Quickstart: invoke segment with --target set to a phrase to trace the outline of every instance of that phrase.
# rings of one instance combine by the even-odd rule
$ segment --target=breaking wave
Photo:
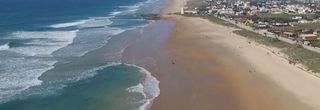
[[[112,24],[113,23],[109,18],[111,17],[94,17],[90,18],[86,20],[81,20],[73,22],[65,23],[55,24],[48,27],[55,28],[63,28],[72,27],[85,28],[98,27],[102,27],[107,26]]]
[[[159,96],[160,95],[160,91],[159,84],[160,83],[155,77],[151,75],[151,73],[144,68],[134,65],[130,64],[126,64],[126,65],[134,67],[139,68],[141,73],[144,73],[145,75],[143,82],[142,82],[137,85],[127,88],[127,91],[132,92],[134,92],[142,94],[144,98],[144,100],[140,101],[141,104],[138,110],[149,110],[155,98]]]
[[[17,53],[22,54],[29,56],[50,56],[53,52],[70,44],[74,41],[73,40],[77,35],[78,30],[74,30],[76,31],[49,31],[45,32],[39,31],[41,32],[35,32],[21,31],[12,33],[12,38],[19,40],[29,40],[29,41],[24,43],[26,46],[17,47],[9,49],[9,51],[12,51]]]
[[[71,22],[67,23],[63,23],[51,25],[50,27],[55,28],[60,28],[71,27],[83,24],[87,22],[88,21],[90,20],[81,20],[79,21]]]
[[[0,51],[4,50],[8,50],[10,48],[9,43],[7,43],[3,45],[0,45]]]

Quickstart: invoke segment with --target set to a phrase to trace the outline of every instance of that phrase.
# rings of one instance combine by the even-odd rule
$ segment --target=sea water
[[[137,33],[150,23],[150,21],[144,20],[140,15],[144,13],[158,13],[162,3],[160,0],[0,0],[0,110],[144,110],[149,108],[153,100],[160,94],[159,85],[159,81],[143,68],[134,65],[121,63],[121,55],[124,49],[139,36],[130,36],[130,33]]]

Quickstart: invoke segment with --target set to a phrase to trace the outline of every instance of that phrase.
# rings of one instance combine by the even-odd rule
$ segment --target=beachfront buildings
[[[291,0],[235,0],[204,0],[205,5],[201,6],[197,8],[188,9],[187,13],[196,15],[215,16],[234,23],[244,25],[250,27],[254,30],[259,30],[274,34],[274,35],[289,39],[303,45],[314,46],[320,47],[319,35],[320,25],[320,9],[318,1],[310,0],[307,1]]]

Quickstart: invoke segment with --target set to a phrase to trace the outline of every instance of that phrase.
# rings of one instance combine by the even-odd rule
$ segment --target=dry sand
[[[177,23],[175,30],[175,34],[170,38],[172,42],[169,42],[171,52],[170,54],[181,57],[191,57],[185,59],[195,59],[204,58],[207,62],[211,61],[215,64],[211,67],[216,69],[213,74],[220,74],[222,78],[226,80],[225,83],[230,85],[230,89],[233,91],[235,102],[241,106],[235,110],[243,109],[244,110],[311,110],[313,109],[318,110],[320,102],[320,79],[300,69],[293,65],[288,64],[287,60],[281,57],[276,54],[272,54],[272,51],[277,51],[276,49],[268,48],[248,40],[245,38],[232,33],[233,29],[214,24],[206,20],[199,18],[189,18],[176,16],[175,18]],[[194,65],[190,66],[193,62],[187,62],[189,63],[184,63],[186,68],[192,68]],[[199,69],[207,69],[206,65],[198,68]],[[196,61],[195,65],[200,65],[202,64]],[[201,48],[194,48],[197,46],[201,46]],[[208,51],[205,53],[201,52]]]
[[[184,17],[173,15],[167,15],[168,13],[179,12],[181,7],[186,3],[181,0],[172,0],[167,7],[163,9],[162,14],[169,19],[175,21],[175,25],[173,29],[170,37],[160,37],[156,27],[150,27],[144,30],[149,33],[124,51],[124,60],[130,63],[135,63],[146,68],[154,74],[160,81],[161,94],[154,102],[150,110],[320,110],[320,79],[315,77],[293,65],[288,64],[288,61],[278,55],[270,52],[277,49],[268,48],[253,42],[245,38],[232,33],[233,29],[212,23],[206,20],[199,18]]]

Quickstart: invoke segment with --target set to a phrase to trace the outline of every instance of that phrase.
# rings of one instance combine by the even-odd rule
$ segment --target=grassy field
[[[266,37],[262,35],[248,30],[243,29],[241,30],[235,30],[234,33],[256,41],[257,42],[263,44],[267,46],[273,46],[279,48],[284,48],[288,46],[291,46],[291,44],[283,42],[279,40],[274,38]]]
[[[218,24],[223,25],[228,27],[239,28],[238,26],[226,21],[214,16],[202,16],[202,18],[210,20],[210,21],[215,23]]]
[[[284,14],[262,14],[258,15],[259,18],[264,21],[271,22],[275,21],[278,22],[285,22],[292,21],[293,16],[288,14],[282,13]]]
[[[200,17],[206,19],[207,19],[212,22],[217,24],[227,26],[227,27],[240,28],[238,26],[224,20],[214,16],[202,16],[198,15],[200,16],[194,15],[183,15],[181,16],[192,17]]]
[[[293,16],[288,14],[283,13],[279,14],[273,14],[268,13],[264,14],[260,14],[259,17],[266,18],[277,18],[288,19],[292,19]]]
[[[237,30],[233,32],[246,38],[254,40],[259,43],[263,44],[267,46],[271,46],[276,47],[282,50],[282,52],[286,54],[293,59],[296,59],[298,62],[303,64],[310,70],[317,73],[320,73],[320,54],[309,50],[305,49],[298,45],[294,45],[287,43],[281,41],[275,38],[272,38],[266,37],[260,34],[246,30],[242,29],[243,30]]]
[[[316,46],[320,47],[320,41],[319,39],[316,45]]]
[[[304,24],[300,24],[294,25],[294,29],[296,30],[309,29],[320,29],[320,23],[302,23]]]

